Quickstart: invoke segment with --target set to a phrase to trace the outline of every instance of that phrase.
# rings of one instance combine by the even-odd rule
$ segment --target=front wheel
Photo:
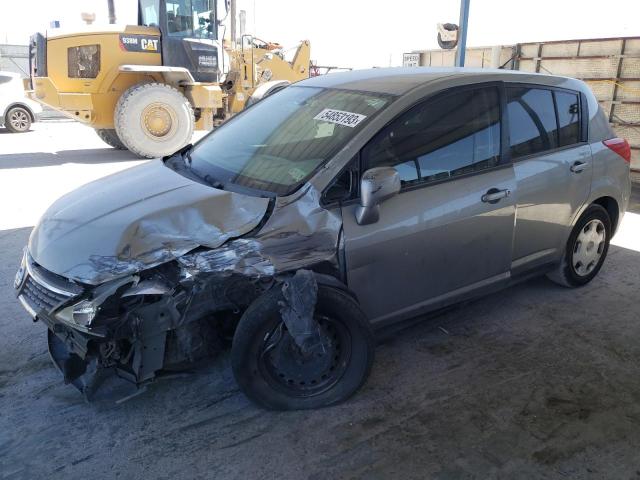
[[[13,107],[7,112],[5,120],[5,125],[8,130],[13,133],[21,133],[26,132],[30,129],[31,125],[31,115],[25,108],[21,107]]]
[[[123,93],[117,103],[114,116],[115,129],[118,137],[129,150],[141,157],[153,158],[160,157],[174,153],[190,142],[193,134],[195,123],[193,110],[187,98],[177,89],[169,85],[158,83],[145,83],[133,86]]]
[[[281,317],[279,303],[283,298],[281,291],[277,289],[269,291],[255,301],[242,316],[234,336],[231,355],[234,375],[243,392],[254,402],[268,409],[281,410],[295,410],[325,407],[344,401],[362,386],[369,375],[374,357],[375,343],[368,321],[354,299],[344,292],[331,288],[319,286],[314,316],[319,325],[323,336],[324,351],[302,352],[289,333]]]
[[[96,133],[100,138],[102,140],[107,144],[112,147],[119,150],[126,150],[127,148],[122,142],[118,136],[115,129],[95,129]]]
[[[551,280],[566,287],[577,287],[587,284],[597,275],[603,264],[608,251],[611,234],[611,221],[608,213],[602,206],[595,204],[588,207],[580,218],[570,234],[562,260],[556,270],[547,274]]]

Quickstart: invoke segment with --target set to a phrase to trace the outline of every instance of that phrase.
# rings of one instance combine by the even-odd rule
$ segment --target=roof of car
[[[313,77],[298,83],[298,85],[323,87],[328,88],[340,88],[373,92],[390,94],[401,95],[420,85],[446,77],[461,76],[468,76],[476,78],[491,77],[492,80],[496,80],[496,74],[503,76],[535,76],[537,81],[544,84],[553,79],[559,77],[510,70],[452,67],[399,67],[397,68],[377,68],[336,73]]]

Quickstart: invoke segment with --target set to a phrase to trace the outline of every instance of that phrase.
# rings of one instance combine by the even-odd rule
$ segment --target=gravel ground
[[[158,381],[144,393],[118,405],[107,399],[87,404],[71,386],[65,386],[47,356],[44,325],[32,323],[13,296],[13,277],[33,223],[52,199],[79,184],[133,164],[130,154],[107,149],[90,130],[72,122],[38,123],[34,132],[23,135],[0,134],[0,311],[0,478],[18,479],[61,478],[196,478],[370,478],[560,478],[625,479],[640,478],[640,343],[640,309],[636,303],[640,266],[640,196],[637,192],[600,276],[588,286],[574,291],[558,287],[541,277],[419,322],[381,340],[371,379],[354,398],[341,406],[310,412],[276,413],[257,409],[236,389],[226,352],[206,367],[184,376]]]

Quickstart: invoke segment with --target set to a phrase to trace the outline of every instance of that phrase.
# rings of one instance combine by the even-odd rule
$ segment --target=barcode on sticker
[[[324,109],[313,118],[317,120],[325,121],[354,128],[367,117],[365,115],[344,111],[329,109]]]

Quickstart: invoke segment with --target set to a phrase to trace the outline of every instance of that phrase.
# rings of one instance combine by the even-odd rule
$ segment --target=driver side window
[[[498,165],[500,158],[500,109],[498,89],[494,86],[475,89],[470,89],[429,100],[412,108],[379,132],[363,150],[364,170],[376,167],[392,166],[398,171],[403,187],[450,178],[478,171]]]

